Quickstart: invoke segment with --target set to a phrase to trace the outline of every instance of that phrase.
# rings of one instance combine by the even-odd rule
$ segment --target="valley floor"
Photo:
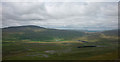
[[[21,43],[9,42],[3,43],[3,60],[114,60],[118,58],[117,45],[117,43],[103,42],[90,42],[86,43],[78,42],[80,43],[76,42],[71,42],[71,43],[67,41],[63,42],[33,42]],[[84,46],[97,46],[95,47],[82,47]]]

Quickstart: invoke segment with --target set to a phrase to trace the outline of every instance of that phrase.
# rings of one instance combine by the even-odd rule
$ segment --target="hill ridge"
[[[36,28],[34,27],[39,28],[45,28],[43,27],[42,27],[34,25],[26,25],[22,26],[15,26],[5,27],[1,29],[13,28],[17,28],[26,27],[32,27]]]

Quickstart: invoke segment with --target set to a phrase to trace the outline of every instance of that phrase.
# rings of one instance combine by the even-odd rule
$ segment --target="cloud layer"
[[[2,27],[14,26],[27,25],[36,25],[45,27],[50,28],[67,29],[86,29],[91,30],[112,29],[116,29],[118,26],[118,4],[116,3],[99,3],[95,2],[91,3],[87,2],[43,2],[35,3],[37,2],[32,3],[28,2],[30,3],[10,3],[5,2],[7,3],[2,3],[3,10],[2,15],[3,26]]]
[[[3,2],[118,2],[120,0],[0,0]]]

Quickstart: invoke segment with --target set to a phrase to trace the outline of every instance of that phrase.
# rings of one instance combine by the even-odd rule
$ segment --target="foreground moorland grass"
[[[63,41],[55,42],[57,41],[49,42],[45,42],[39,41],[39,42],[34,41],[20,42],[3,42],[3,60],[114,60],[118,58],[117,43],[117,39],[105,38],[100,38],[98,39],[94,41],[94,40],[93,38],[93,42],[88,42],[90,41],[86,42],[72,41]],[[83,46],[87,46],[85,45],[89,46],[93,45],[97,47],[84,47],[79,48],[77,47]],[[83,38],[85,39],[86,38],[87,40],[87,37]]]

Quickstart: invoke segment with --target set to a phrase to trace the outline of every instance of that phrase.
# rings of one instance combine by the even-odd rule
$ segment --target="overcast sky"
[[[101,2],[103,3],[95,2],[39,2],[29,3],[11,2],[3,2],[2,5],[2,27],[14,26],[29,25],[35,25],[48,28],[68,29],[80,29],[96,30],[113,29],[117,29],[118,27],[118,3],[108,2]]]

